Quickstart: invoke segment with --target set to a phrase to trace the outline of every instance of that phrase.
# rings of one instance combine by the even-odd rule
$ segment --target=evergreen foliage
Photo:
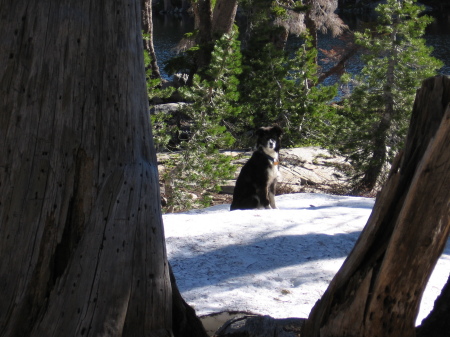
[[[236,103],[239,97],[237,90],[238,82],[236,77],[239,73],[241,59],[239,43],[237,39],[238,32],[236,28],[230,35],[225,34],[216,42],[213,52],[210,66],[205,72],[207,76],[204,80],[198,75],[194,76],[192,85],[181,88],[180,92],[188,103],[182,110],[187,124],[184,129],[170,130],[185,134],[184,138],[180,139],[176,149],[180,151],[177,157],[165,164],[169,169],[161,176],[166,184],[165,188],[169,211],[191,208],[198,204],[204,206],[209,205],[210,201],[209,191],[219,191],[221,182],[225,179],[231,179],[235,171],[230,157],[220,153],[219,149],[226,149],[232,146],[234,139],[225,126],[225,120],[236,116],[240,113],[240,109]],[[199,200],[192,199],[188,190],[199,190],[203,193]]]
[[[171,136],[175,131],[170,121],[170,117],[162,113],[151,114],[152,130],[154,145],[157,151],[165,149],[171,138]],[[149,66],[151,62],[151,58],[148,52],[144,49],[144,64],[146,68],[146,74],[147,94],[150,100],[156,97],[160,99],[170,97],[175,90],[172,86],[164,89],[161,88],[161,78],[152,78],[152,71]],[[146,38],[145,33],[143,38]]]
[[[279,124],[284,130],[286,137],[285,146],[314,142],[320,138],[318,128],[333,109],[328,103],[336,94],[336,87],[316,87],[318,70],[315,60],[317,52],[311,45],[310,39],[306,36],[305,43],[293,56],[277,45],[282,28],[273,24],[274,16],[286,15],[285,10],[274,2],[266,0],[262,3],[274,5],[268,7],[259,2],[255,5],[254,1],[249,1],[252,7],[251,29],[246,32],[244,65],[241,64],[241,50],[236,27],[231,35],[226,35],[216,41],[209,67],[194,75],[191,85],[178,89],[188,103],[181,112],[183,121],[161,113],[152,115],[156,147],[160,150],[164,148],[179,150],[177,157],[165,163],[167,170],[162,174],[169,211],[190,208],[200,204],[204,206],[209,202],[208,192],[204,192],[200,201],[190,198],[192,191],[217,191],[220,180],[232,177],[235,171],[230,162],[230,158],[220,154],[219,149],[230,148],[232,143],[237,139],[239,143],[238,147],[254,145],[253,141],[248,141],[249,130],[255,129],[261,126]],[[195,45],[174,62],[178,67],[188,60],[191,53],[196,53]],[[188,71],[189,61],[182,66]],[[177,139],[173,142],[173,135],[177,135]]]
[[[285,136],[284,145],[289,146],[308,144],[317,141],[319,134],[316,129],[321,127],[321,123],[332,110],[333,108],[329,103],[335,96],[337,92],[336,86],[316,86],[318,79],[318,68],[315,62],[317,51],[312,45],[309,35],[304,36],[304,44],[292,55],[282,48],[278,48],[274,42],[278,29],[269,23],[275,11],[269,12],[261,10],[252,21],[252,31],[247,43],[247,47],[243,52],[243,72],[240,78],[241,104],[243,111],[240,117],[240,123],[243,130],[267,125],[278,124],[283,128]]]
[[[371,190],[384,180],[388,165],[402,146],[405,138],[416,90],[419,88],[422,80],[436,74],[436,70],[443,65],[440,61],[430,56],[432,48],[427,46],[423,37],[425,29],[432,19],[421,14],[424,8],[417,5],[415,0],[387,0],[387,4],[380,4],[376,9],[378,16],[378,24],[375,29],[356,34],[356,42],[368,51],[363,57],[365,66],[359,75],[354,78],[353,91],[339,117],[330,126],[333,147],[337,147],[338,152],[347,158],[354,170],[352,176],[355,192]]]
[[[326,145],[333,151],[346,157],[352,169],[350,173],[356,192],[371,190],[382,180],[386,169],[396,153],[402,147],[416,90],[424,78],[434,75],[441,62],[430,56],[431,50],[422,38],[425,28],[431,21],[430,17],[420,15],[423,10],[414,0],[388,0],[377,7],[378,24],[374,29],[356,34],[356,42],[367,50],[362,57],[366,65],[360,74],[351,79],[353,91],[341,104],[330,104],[337,92],[337,86],[318,86],[317,50],[312,46],[312,37],[305,35],[303,45],[293,53],[289,53],[278,43],[284,32],[274,24],[274,18],[286,15],[284,7],[277,2],[245,0],[239,4],[249,12],[247,29],[241,38],[246,47],[241,51],[237,29],[216,41],[209,66],[193,76],[191,85],[178,89],[187,102],[174,123],[174,117],[161,114],[152,115],[155,143],[158,149],[170,149],[178,154],[166,163],[166,170],[162,177],[166,185],[166,195],[170,211],[208,205],[210,191],[218,191],[221,180],[229,178],[235,173],[229,157],[222,155],[219,150],[230,148],[237,139],[238,147],[253,146],[246,138],[251,130],[263,126],[277,124],[283,128],[285,135],[284,146],[309,145]],[[185,53],[183,67],[188,73],[190,69],[189,55],[193,56],[200,46],[194,46]],[[157,82],[149,80],[149,95],[161,96]],[[191,199],[188,191],[203,194],[200,200]],[[173,91],[166,91],[165,96],[170,95]]]

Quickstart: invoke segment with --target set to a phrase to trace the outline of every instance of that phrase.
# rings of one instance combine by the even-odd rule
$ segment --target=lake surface
[[[163,70],[164,62],[177,55],[176,48],[177,44],[181,40],[185,33],[193,31],[194,27],[194,22],[192,18],[187,15],[181,15],[177,16],[167,14],[163,15],[155,13],[153,17],[154,39],[154,45],[158,63],[161,73],[164,78],[168,79],[169,75]],[[434,13],[435,21],[427,27],[427,32],[425,37],[428,45],[433,46],[433,56],[443,61],[445,64],[439,71],[441,74],[450,75],[450,13]],[[319,48],[328,50],[338,44],[344,45],[344,42],[325,34],[319,35]],[[357,56],[351,59],[346,66],[346,70],[352,73],[357,73],[363,65]],[[364,20],[353,15],[344,18],[345,22],[352,28],[357,27]],[[291,37],[288,43],[290,48],[294,49],[296,45],[300,43],[299,39],[295,37]],[[319,64],[326,69],[332,65],[323,63]],[[331,84],[335,79],[330,78],[325,84]]]
[[[153,14],[153,28],[154,32],[153,37],[154,46],[158,64],[162,77],[168,80],[169,76],[163,69],[164,67],[164,62],[177,55],[176,47],[185,34],[194,30],[194,19],[185,14],[178,16],[170,14]]]

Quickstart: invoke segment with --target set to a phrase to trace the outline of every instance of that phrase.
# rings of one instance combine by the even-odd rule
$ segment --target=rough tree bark
[[[213,36],[220,38],[224,33],[230,33],[233,26],[236,14],[237,8],[237,0],[217,0],[213,11],[212,24],[212,28]]]
[[[217,0],[213,12],[211,0],[199,0],[192,3],[192,8],[194,13],[196,34],[194,40],[189,39],[188,45],[194,44],[199,47],[194,57],[194,64],[189,74],[188,84],[192,84],[194,74],[199,73],[204,77],[209,77],[204,73],[201,72],[209,65],[211,58],[211,53],[213,49],[215,40],[219,38],[225,33],[229,33],[232,29],[237,9],[237,0]],[[185,42],[181,44],[186,44]]]
[[[174,275],[172,269],[169,264],[170,277],[173,293],[172,300],[173,328],[173,333],[175,337],[208,337],[206,331],[198,317],[197,317],[194,309],[185,302],[180,293],[178,289]]]
[[[360,337],[415,336],[414,325],[423,291],[436,262],[445,247],[450,227],[450,78],[439,76],[424,81],[422,87],[417,93],[412,115],[411,124],[403,155],[399,156],[393,166],[387,182],[378,197],[370,218],[354,248],[324,294],[321,300],[317,302],[303,328],[302,337],[319,336],[356,336]]]
[[[196,67],[195,72],[200,69],[208,65],[210,60],[212,36],[212,17],[211,0],[199,0],[192,4],[195,17],[195,28],[198,29],[198,32],[195,39],[196,44],[200,46],[200,50],[197,54],[196,61]]]
[[[153,42],[153,33],[152,10],[152,0],[141,0],[142,12],[142,26],[143,32],[148,36],[144,41],[144,48],[148,53],[151,59],[150,64],[151,74],[151,78],[154,79],[161,78],[159,68],[157,64],[157,60]]]
[[[172,291],[165,249],[155,152],[152,143],[145,83],[141,26],[141,2],[137,0],[93,1],[60,0],[53,1],[1,0],[0,5],[0,30],[5,38],[0,39],[0,156],[0,286],[2,290],[0,305],[0,336],[172,336]]]

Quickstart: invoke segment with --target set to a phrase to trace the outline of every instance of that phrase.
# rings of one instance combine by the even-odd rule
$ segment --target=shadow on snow
[[[306,264],[321,260],[335,259],[346,257],[349,253],[360,234],[360,231],[349,233],[341,233],[333,235],[321,234],[292,235],[272,237],[243,244],[230,245],[211,251],[189,256],[171,256],[170,261],[175,273],[179,272],[183,277],[177,277],[179,285],[181,291],[187,291],[195,288],[214,285],[228,279],[257,274],[280,268],[295,266],[299,268]]]

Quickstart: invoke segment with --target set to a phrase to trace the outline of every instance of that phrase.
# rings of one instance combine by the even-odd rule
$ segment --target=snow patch
[[[221,205],[203,209],[163,216],[168,256],[183,297],[200,315],[230,311],[245,311],[280,318],[294,317],[307,318],[313,306],[319,299],[353,247],[367,221],[374,204],[374,199],[369,198],[300,193],[276,196],[277,210],[243,210],[229,211],[229,205]],[[439,295],[448,278],[450,267],[450,249],[448,245],[437,264],[424,294],[417,320],[417,325],[432,310],[435,298]]]

